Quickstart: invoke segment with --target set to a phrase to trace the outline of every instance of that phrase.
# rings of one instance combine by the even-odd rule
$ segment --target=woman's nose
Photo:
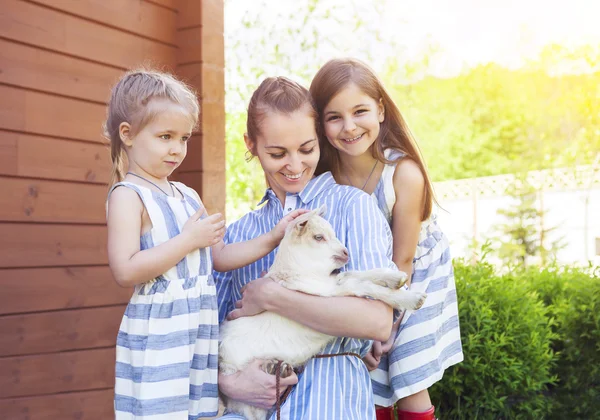
[[[291,155],[287,165],[288,170],[293,173],[295,173],[299,172],[302,168],[302,163],[301,158],[297,155]]]

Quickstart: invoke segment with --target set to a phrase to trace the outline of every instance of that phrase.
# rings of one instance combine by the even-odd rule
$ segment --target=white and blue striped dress
[[[385,267],[396,268],[391,259],[392,254],[390,229],[374,202],[368,195],[357,189],[336,184],[330,173],[325,173],[311,180],[300,194],[288,194],[284,203],[280,203],[272,190],[268,190],[263,200],[266,204],[229,226],[225,239],[226,243],[245,241],[271,230],[284,215],[298,208],[315,209],[326,203],[327,209],[326,219],[332,224],[338,238],[349,250],[350,260],[345,270],[363,270]],[[283,405],[281,411],[282,418],[293,420],[314,420],[333,419],[356,420],[375,420],[372,388],[368,370],[360,358],[349,356],[337,356],[332,358],[311,359],[299,377],[299,381]],[[261,272],[267,271],[273,262],[275,251],[247,267],[227,273],[215,273],[218,292],[220,320],[224,319],[227,313],[234,309],[234,303],[241,298],[240,289],[247,283],[260,277]],[[371,346],[372,341],[347,338],[339,338],[331,342],[323,351],[324,354],[353,352],[364,356]],[[223,418],[240,419],[238,415],[229,414]]]
[[[437,223],[435,213],[430,218],[422,223],[418,244],[413,262],[413,270],[410,289],[417,291],[426,291],[428,296],[422,308],[416,311],[407,311],[403,318],[394,344],[388,355],[383,357],[378,368],[371,372],[375,403],[381,406],[390,406],[400,399],[426,389],[441,379],[446,368],[462,361],[463,356],[460,333],[456,290],[448,241]],[[396,200],[393,179],[396,164],[387,164],[384,169],[380,179],[372,196],[391,225],[392,217],[392,210]],[[387,148],[385,155],[390,161],[402,158],[402,153]]]
[[[137,285],[124,314],[117,337],[116,358],[115,405],[116,419],[192,420],[216,415],[218,407],[217,377],[218,373],[218,316],[216,290],[212,276],[212,259],[209,247],[191,252],[176,265],[150,283]],[[134,190],[142,200],[152,223],[152,229],[140,237],[140,250],[157,246],[178,235],[188,218],[198,210],[201,204],[196,192],[180,183],[172,183],[182,194],[184,199],[168,196],[133,183],[121,182],[111,189],[121,186]]]

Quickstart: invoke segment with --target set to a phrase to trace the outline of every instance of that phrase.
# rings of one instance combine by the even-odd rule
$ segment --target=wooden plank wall
[[[91,420],[113,418],[114,350],[116,332],[131,290],[118,288],[112,279],[107,264],[104,204],[110,169],[109,153],[101,135],[109,89],[125,69],[150,64],[180,74],[196,88],[202,101],[202,126],[190,144],[189,155],[177,176],[203,194],[208,211],[224,210],[224,89],[223,0],[2,0],[0,11],[0,192],[0,390],[0,419],[68,419]]]
[[[178,53],[176,71],[187,83],[197,90],[201,98],[200,132],[189,141],[187,158],[178,169],[177,179],[198,191],[209,213],[219,211],[224,212],[225,202],[225,145],[223,140],[225,136],[224,71],[224,39],[223,35],[224,19],[224,7],[223,0],[204,0],[200,3],[192,1],[180,0],[180,7],[177,24]]]

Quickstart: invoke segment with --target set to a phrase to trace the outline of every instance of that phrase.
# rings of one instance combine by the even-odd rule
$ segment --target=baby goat
[[[321,208],[298,217],[289,227],[280,245],[273,264],[266,276],[290,289],[321,296],[368,296],[382,301],[397,309],[419,309],[424,301],[427,294],[408,291],[402,287],[406,281],[406,274],[392,269],[377,269],[366,271],[336,272],[348,262],[348,251],[336,237],[332,226],[317,213],[325,210]],[[316,331],[299,323],[271,312],[264,312],[257,315],[225,322],[221,328],[221,340],[219,350],[219,368],[223,374],[232,374],[242,369],[254,359],[264,359],[269,361],[262,366],[265,371],[273,374],[278,361],[284,361],[280,371],[290,375],[292,368],[301,366],[320,351],[333,337]],[[265,420],[269,411],[229,399],[226,403],[228,410],[243,415],[249,420]]]

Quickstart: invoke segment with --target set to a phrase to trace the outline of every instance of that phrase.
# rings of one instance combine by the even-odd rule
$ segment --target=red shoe
[[[398,420],[436,420],[435,415],[435,408],[433,405],[430,409],[424,412],[413,412],[405,411],[398,409],[397,412],[398,416]]]
[[[377,408],[376,411],[376,419],[379,420],[395,420],[393,414],[393,407],[386,407],[382,408]]]

